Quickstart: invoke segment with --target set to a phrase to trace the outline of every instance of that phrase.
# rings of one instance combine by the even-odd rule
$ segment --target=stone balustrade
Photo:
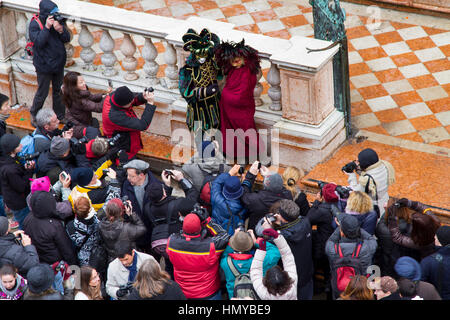
[[[67,56],[66,70],[80,71],[91,89],[106,90],[109,79],[115,87],[126,85],[135,91],[142,91],[144,87],[153,86],[158,107],[148,132],[168,137],[178,128],[185,128],[186,103],[178,92],[178,71],[184,64],[185,58],[190,54],[182,49],[182,36],[190,27],[200,32],[203,27],[217,34],[222,41],[240,41],[245,38],[245,43],[258,50],[264,66],[268,71],[266,76],[258,75],[261,82],[255,87],[254,94],[257,107],[255,118],[258,129],[277,130],[276,134],[267,133],[272,145],[272,153],[275,145],[278,153],[283,154],[281,165],[295,165],[308,170],[332,153],[345,139],[345,133],[343,115],[334,108],[332,59],[339,46],[325,51],[308,53],[307,48],[314,49],[327,47],[330,42],[297,36],[287,40],[235,30],[233,24],[196,17],[180,20],[74,0],[58,0],[57,4],[63,16],[67,17],[72,39],[66,46]],[[0,37],[0,91],[8,92],[14,102],[31,104],[36,88],[35,72],[31,59],[22,51],[27,42],[28,23],[32,15],[37,13],[39,0],[0,0],[0,22],[2,26]],[[51,95],[48,96],[46,106],[51,105]]]

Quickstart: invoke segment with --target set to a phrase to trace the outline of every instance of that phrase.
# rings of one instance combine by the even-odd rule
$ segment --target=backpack
[[[26,45],[24,49],[28,56],[33,56],[33,50],[34,42],[33,42],[30,40],[29,40]],[[34,20],[37,22],[41,30],[45,29],[42,23],[39,18],[39,16],[40,15],[36,14],[32,16],[30,23]]]
[[[176,223],[170,221],[173,210],[175,204],[173,199],[168,205],[167,216],[163,219],[155,219],[153,215],[150,210],[151,220],[154,226],[152,231],[151,240],[151,247],[153,251],[159,255],[163,256],[167,259],[169,258],[166,252],[166,249],[169,236],[170,236],[169,231],[170,224]]]
[[[216,175],[212,175],[208,173],[207,174],[204,179],[202,183],[202,187],[200,193],[200,201],[199,201],[201,205],[207,207],[210,212],[211,204],[211,183],[216,179],[218,175],[224,172],[224,165],[220,163],[219,167],[219,171]],[[198,166],[201,171],[206,172],[199,166]]]
[[[21,163],[23,164],[25,163],[24,156],[34,154],[35,152],[35,140],[36,138],[43,139],[48,139],[47,137],[41,134],[36,134],[36,130],[34,130],[33,133],[28,134],[25,136],[20,140],[20,144],[22,145],[22,150],[18,154],[19,159],[21,159]]]
[[[339,243],[335,243],[335,252],[339,254],[339,258],[332,262],[331,269],[331,285],[334,297],[336,298],[343,292],[353,276],[357,275],[361,275],[365,274],[360,261],[359,256],[362,245],[360,241],[355,247],[351,257],[347,256],[348,257],[343,256],[341,247]]]
[[[233,292],[233,297],[228,298],[240,298],[242,299],[246,297],[250,297],[254,300],[260,300],[255,290],[249,273],[240,273],[234,265],[230,256],[227,256],[227,263],[231,271],[235,277],[234,287]]]

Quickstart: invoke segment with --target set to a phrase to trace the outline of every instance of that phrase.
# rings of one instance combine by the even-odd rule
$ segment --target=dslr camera
[[[346,199],[349,197],[351,190],[350,188],[344,187],[338,184],[335,190],[338,194],[341,199]],[[320,189],[322,189],[327,183],[323,181],[317,180],[315,180],[317,183]],[[312,180],[311,178],[310,180]]]
[[[196,203],[194,206],[192,211],[190,212],[196,214],[200,219],[201,223],[209,217],[209,213],[207,209],[201,206],[200,204]]]
[[[116,294],[118,298],[121,298],[128,295],[131,291],[133,287],[133,283],[131,282],[127,282],[127,284],[119,286],[119,288]]]
[[[26,162],[31,161],[38,158],[40,154],[40,152],[36,152],[31,154],[26,154],[21,157],[20,158],[21,161]]]
[[[61,24],[65,23],[67,19],[62,16],[60,12],[56,12],[52,15],[54,19],[54,20]]]
[[[116,145],[121,137],[120,133],[117,133],[117,134],[107,140],[109,145],[112,147]]]
[[[128,202],[127,202],[129,199],[127,195],[126,195],[122,197],[121,196],[121,200],[126,208],[129,208]]]
[[[74,127],[74,123],[70,121],[68,121],[61,130],[63,132],[65,132],[69,130]]]
[[[350,162],[343,166],[341,170],[347,173],[351,173],[358,169],[358,166],[355,161],[351,161],[353,162]]]

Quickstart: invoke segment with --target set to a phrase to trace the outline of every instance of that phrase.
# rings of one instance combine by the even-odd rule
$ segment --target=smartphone
[[[64,171],[62,171],[60,175],[62,176],[65,181],[68,177],[67,173]]]
[[[102,170],[103,174],[103,175],[107,175],[107,174],[109,171],[109,169],[104,169]]]
[[[111,88],[113,88],[113,85],[112,80],[108,79],[108,86]]]
[[[174,175],[171,170],[166,170],[168,169],[164,170],[166,173],[166,175],[170,175],[170,176],[174,177]]]

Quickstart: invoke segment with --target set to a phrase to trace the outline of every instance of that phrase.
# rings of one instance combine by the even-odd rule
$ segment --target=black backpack
[[[343,255],[341,247],[339,243],[335,243],[335,252],[339,254],[339,258],[331,262],[331,283],[332,291],[334,299],[338,298],[341,293],[343,292],[353,276],[357,275],[361,275],[365,274],[359,258],[360,251],[362,246],[362,242],[358,242],[351,256],[345,256]]]
[[[245,297],[249,297],[253,300],[260,300],[255,290],[249,273],[240,273],[234,265],[230,256],[227,256],[227,263],[231,271],[235,277],[234,287],[233,292],[233,297],[228,298],[239,298],[244,299]]]

